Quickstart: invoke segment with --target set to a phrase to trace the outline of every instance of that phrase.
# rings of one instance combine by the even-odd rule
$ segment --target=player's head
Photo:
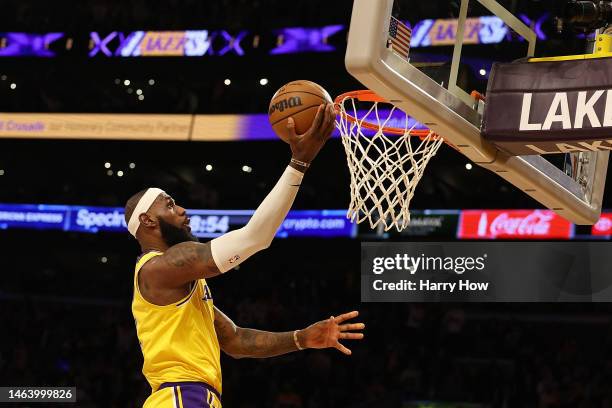
[[[129,232],[140,241],[143,239],[156,237],[162,239],[165,244],[169,247],[182,242],[199,240],[191,233],[189,225],[189,218],[186,213],[185,209],[179,206],[174,202],[173,198],[160,189],[154,188],[148,188],[133,195],[127,202],[125,208],[125,218]]]

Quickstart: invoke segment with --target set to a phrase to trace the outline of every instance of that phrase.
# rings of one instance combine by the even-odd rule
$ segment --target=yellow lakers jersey
[[[214,326],[214,312],[212,296],[204,278],[194,282],[190,292],[186,297],[175,303],[163,306],[153,304],[144,299],[140,292],[138,284],[138,274],[143,265],[152,258],[164,254],[156,251],[146,253],[137,261],[134,277],[134,293],[132,307],[137,333],[144,359],[143,373],[155,393],[163,383],[187,381],[205,382],[221,393],[220,349]]]

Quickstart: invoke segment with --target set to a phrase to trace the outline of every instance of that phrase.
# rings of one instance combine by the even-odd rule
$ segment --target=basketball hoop
[[[335,100],[340,116],[337,123],[345,150],[351,178],[351,202],[346,216],[353,222],[360,223],[367,220],[372,230],[380,225],[387,231],[394,227],[401,232],[410,222],[410,203],[419,182],[430,159],[434,156],[444,140],[429,129],[417,128],[418,124],[408,115],[370,90],[348,92],[340,95]]]

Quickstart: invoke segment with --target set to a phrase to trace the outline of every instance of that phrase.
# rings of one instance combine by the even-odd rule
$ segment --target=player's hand
[[[336,116],[333,103],[320,105],[310,129],[303,134],[299,135],[295,133],[295,124],[293,118],[289,118],[287,122],[287,128],[289,136],[288,142],[291,148],[293,158],[306,163],[310,163],[316,156],[325,143],[330,138],[335,126],[335,118]]]
[[[364,333],[354,331],[360,331],[365,328],[365,324],[361,323],[354,323],[342,324],[348,320],[353,319],[358,316],[358,311],[353,311],[336,317],[332,316],[326,320],[320,321],[309,326],[309,327],[298,332],[298,339],[302,347],[320,349],[333,347],[347,355],[351,355],[351,351],[338,341],[340,340],[360,340],[364,338]]]

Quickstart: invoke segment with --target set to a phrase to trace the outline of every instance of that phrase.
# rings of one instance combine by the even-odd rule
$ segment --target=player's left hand
[[[301,345],[306,348],[311,348],[320,349],[333,347],[347,355],[352,355],[351,351],[338,341],[340,340],[359,340],[364,338],[364,334],[360,332],[348,332],[351,331],[362,331],[365,327],[365,323],[357,323],[341,324],[346,321],[354,318],[358,316],[358,311],[353,311],[336,317],[332,316],[325,320],[317,322],[298,332],[298,338]]]

